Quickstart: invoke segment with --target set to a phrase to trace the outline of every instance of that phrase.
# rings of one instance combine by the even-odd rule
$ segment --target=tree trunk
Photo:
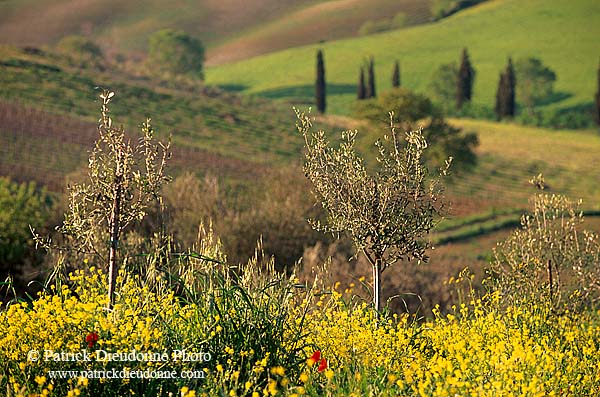
[[[547,266],[547,270],[549,282],[549,293],[550,303],[553,310],[554,308],[554,300],[553,285],[552,264],[551,260],[548,260]]]
[[[111,213],[110,230],[109,270],[108,291],[109,298],[108,303],[108,307],[109,311],[113,307],[115,298],[115,290],[117,273],[116,264],[116,258],[120,232],[120,213],[122,190],[123,173],[122,172],[122,161],[123,157],[122,153],[119,153],[117,167],[115,175],[113,205]]]
[[[375,254],[375,263],[373,266],[373,299],[374,307],[376,311],[378,316],[382,312],[381,296],[381,281],[382,265],[382,261],[381,256]]]

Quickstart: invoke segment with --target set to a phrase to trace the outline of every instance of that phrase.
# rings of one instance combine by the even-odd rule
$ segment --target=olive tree
[[[63,223],[57,229],[63,237],[64,245],[58,246],[34,233],[37,243],[49,249],[55,249],[61,252],[76,252],[92,258],[108,267],[108,309],[113,306],[117,272],[117,257],[120,239],[123,232],[128,226],[144,218],[150,206],[158,200],[162,185],[168,179],[165,175],[165,168],[170,152],[170,144],[156,143],[153,137],[154,133],[149,118],[142,125],[142,134],[137,145],[132,145],[125,135],[124,127],[114,125],[110,115],[109,104],[115,93],[104,90],[100,96],[102,105],[98,128],[99,136],[89,157],[89,181],[69,186],[68,210],[65,214]]]
[[[338,236],[343,233],[352,239],[356,256],[362,253],[371,265],[373,273],[373,304],[378,313],[382,310],[381,295],[381,276],[383,271],[401,260],[427,261],[426,250],[430,244],[422,238],[435,226],[445,209],[441,199],[442,189],[441,179],[447,172],[451,159],[446,162],[439,175],[431,178],[422,156],[427,144],[420,130],[406,132],[402,141],[391,122],[391,133],[375,143],[378,151],[378,170],[374,173],[368,173],[361,157],[355,151],[356,130],[342,132],[339,148],[332,148],[323,131],[313,132],[311,117],[296,110],[298,120],[297,127],[305,142],[305,174],[314,187],[314,194],[324,209],[327,216],[323,222],[316,220],[310,221],[314,228]]]
[[[584,220],[583,214],[579,209],[581,202],[574,202],[562,195],[544,193],[540,191],[533,198],[533,207],[529,214],[522,216],[521,226],[496,247],[491,269],[503,300],[506,304],[525,305],[541,305],[559,313],[567,309],[577,309],[597,302],[600,298],[600,269],[597,264],[600,260],[600,241],[597,234],[582,228]],[[541,190],[545,189],[544,180],[541,174],[529,181]]]

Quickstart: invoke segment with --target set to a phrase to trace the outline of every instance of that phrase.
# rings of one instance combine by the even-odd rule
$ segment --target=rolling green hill
[[[357,36],[360,26],[367,21],[378,21],[392,17],[402,12],[408,25],[428,21],[430,0],[261,0],[228,1],[206,0],[192,2],[188,1],[132,0],[127,1],[109,0],[0,0],[0,43],[24,46],[52,45],[65,36],[71,34],[91,35],[108,53],[123,52],[142,53],[146,51],[148,36],[158,29],[167,27],[181,29],[201,39],[208,46],[207,61],[213,64],[236,60],[285,48],[328,40]]]
[[[518,0],[498,0],[484,3],[437,22],[380,34],[296,48],[207,69],[208,83],[234,88],[242,92],[296,103],[313,101],[316,48],[324,49],[328,97],[328,108],[331,113],[347,114],[355,97],[359,67],[367,57],[374,56],[377,87],[379,91],[390,88],[393,62],[397,59],[401,62],[402,85],[414,90],[426,93],[433,73],[442,64],[454,61],[458,63],[461,49],[467,46],[476,72],[473,103],[489,107],[493,106],[500,71],[505,67],[508,57],[538,57],[558,75],[554,90],[558,93],[556,102],[545,104],[546,108],[564,109],[590,106],[595,90],[596,74],[600,52],[600,2],[593,0],[530,0],[525,2]]]
[[[20,50],[3,47],[0,51],[0,126],[3,151],[2,169],[15,172],[29,162],[31,176],[41,164],[50,167],[54,176],[66,175],[85,162],[85,154],[93,142],[94,126],[98,116],[97,86],[109,87],[117,93],[113,108],[114,120],[125,124],[131,132],[147,117],[152,117],[159,134],[163,138],[172,133],[175,147],[185,151],[178,160],[178,167],[201,171],[205,168],[216,174],[252,175],[263,167],[300,162],[302,142],[294,127],[294,115],[289,105],[273,103],[262,99],[229,94],[208,88],[201,89],[184,86],[178,89],[161,87],[148,80],[136,80],[124,76],[88,70],[72,69],[53,55],[31,55]],[[455,211],[459,216],[487,211],[493,208],[525,208],[532,191],[525,182],[534,174],[544,173],[553,192],[564,193],[574,198],[583,197],[585,208],[599,208],[600,188],[596,182],[599,167],[600,137],[592,131],[555,131],[512,124],[451,118],[451,123],[479,135],[479,163],[472,172],[455,177],[448,191],[455,202]],[[326,116],[317,118],[317,126],[334,135],[342,128],[359,128],[359,145],[365,150],[385,131],[363,128],[362,123],[343,117]],[[44,143],[65,143],[65,150],[44,150]]]
[[[528,206],[528,199],[535,191],[527,182],[532,176],[543,173],[548,183],[548,192],[565,194],[575,200],[581,198],[585,209],[600,209],[600,186],[598,182],[600,163],[595,147],[600,148],[600,137],[595,130],[554,130],[521,126],[510,123],[497,123],[463,119],[451,119],[452,123],[468,131],[477,131],[481,142],[477,150],[479,163],[474,172],[457,179],[452,189],[462,197],[480,197],[487,200],[503,202],[504,206],[524,208]]]
[[[95,100],[98,86],[108,86],[117,92],[113,113],[117,120],[133,128],[149,116],[153,117],[158,131],[163,137],[172,132],[175,145],[220,156],[225,159],[268,165],[298,161],[302,143],[295,133],[293,113],[289,105],[277,104],[257,98],[229,94],[208,88],[199,89],[185,86],[180,89],[160,87],[148,80],[135,80],[118,74],[72,69],[53,55],[33,55],[4,46],[0,50],[0,101],[34,109],[94,124],[98,113],[98,104]],[[558,192],[585,199],[587,208],[595,207],[600,201],[600,191],[596,180],[600,162],[596,155],[600,150],[600,137],[591,131],[555,131],[506,123],[496,123],[463,119],[451,119],[452,123],[468,131],[476,131],[480,137],[479,164],[472,173],[454,179],[453,193],[498,205],[523,208],[531,192],[525,181],[535,173],[542,172],[548,177],[550,186]],[[339,128],[360,128],[359,142],[366,149],[383,131],[372,131],[345,117],[320,117],[319,126],[333,133]],[[60,121],[49,122],[50,130],[60,134]],[[15,121],[6,121],[0,128],[7,131]],[[19,120],[14,114],[9,120]],[[28,119],[23,113],[21,119]]]

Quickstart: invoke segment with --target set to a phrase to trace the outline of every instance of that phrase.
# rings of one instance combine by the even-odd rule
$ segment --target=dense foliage
[[[507,117],[511,118],[515,116],[516,112],[516,108],[515,93],[517,81],[515,72],[511,58],[509,58],[508,63],[504,71],[501,72],[496,95],[496,101],[495,110],[498,120]]]
[[[556,79],[556,74],[550,68],[543,64],[541,60],[537,58],[524,58],[517,59],[514,66],[515,70],[517,84],[516,85],[516,95],[519,102],[522,106],[526,107],[528,112],[532,114],[536,105],[541,102],[551,100],[554,93],[554,83]]]
[[[326,90],[325,69],[323,55],[323,53],[320,49],[317,53],[316,69],[315,98],[317,110],[321,113],[324,113],[326,109]]]
[[[204,75],[204,47],[200,41],[182,31],[178,31],[170,29],[163,29],[150,36],[148,53],[147,66],[152,73],[157,74],[165,73],[169,75],[186,75],[197,78],[203,79]]]
[[[433,0],[431,3],[431,13],[435,19],[439,19],[447,17],[451,15],[464,9],[485,1],[486,0]]]
[[[457,159],[455,171],[467,169],[476,164],[476,155],[474,150],[478,143],[477,134],[469,132],[464,132],[457,128],[453,127],[446,122],[437,107],[425,96],[411,91],[405,88],[397,88],[383,92],[379,98],[355,102],[354,113],[357,118],[363,118],[375,122],[378,127],[388,122],[383,115],[388,111],[394,111],[394,120],[402,129],[409,130],[419,126],[423,128],[423,134],[430,147],[424,154],[429,166],[434,167],[439,166],[448,156]]]
[[[367,67],[367,82],[365,98],[373,98],[377,96],[376,91],[375,74],[374,67],[375,69],[374,63],[374,59],[375,58],[371,57],[368,62]]]
[[[49,194],[43,189],[37,187],[33,182],[20,184],[3,177],[0,181],[0,277],[2,282],[10,274],[14,279],[17,286],[21,287],[31,280],[24,277],[22,273],[24,268],[39,264],[39,259],[35,249],[30,227],[47,228],[51,215],[53,203]]]
[[[68,58],[71,63],[79,67],[103,68],[104,64],[104,55],[99,45],[92,40],[82,36],[72,35],[63,38],[56,45],[57,49],[60,53]]]
[[[366,89],[364,73],[364,68],[361,66],[359,73],[359,76],[357,88],[357,99],[360,100],[366,99]]]
[[[457,86],[456,93],[456,105],[457,109],[461,109],[465,102],[470,102],[472,98],[473,87],[475,76],[475,70],[471,64],[468,53],[466,48],[463,49],[460,66],[458,70],[456,82]]]
[[[394,66],[391,79],[392,85],[393,88],[397,88],[400,87],[401,83],[400,66],[398,61],[397,60],[394,62]]]
[[[457,84],[456,84],[458,73],[458,68],[455,62],[440,65],[435,71],[429,84],[429,89],[432,94],[432,99],[441,104],[445,108],[451,108],[454,103],[457,96]]]

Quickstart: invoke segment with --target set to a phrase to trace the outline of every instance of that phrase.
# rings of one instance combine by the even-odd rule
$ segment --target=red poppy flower
[[[310,359],[314,361],[315,363],[319,361],[321,357],[321,352],[318,350],[316,350],[310,358]]]
[[[323,371],[328,367],[326,358],[325,360],[323,357],[320,361],[319,366],[317,370],[319,371],[317,372],[321,372]]]
[[[94,344],[98,341],[99,338],[97,333],[95,332],[91,332],[86,336],[85,340],[88,345],[89,348],[92,348]]]

